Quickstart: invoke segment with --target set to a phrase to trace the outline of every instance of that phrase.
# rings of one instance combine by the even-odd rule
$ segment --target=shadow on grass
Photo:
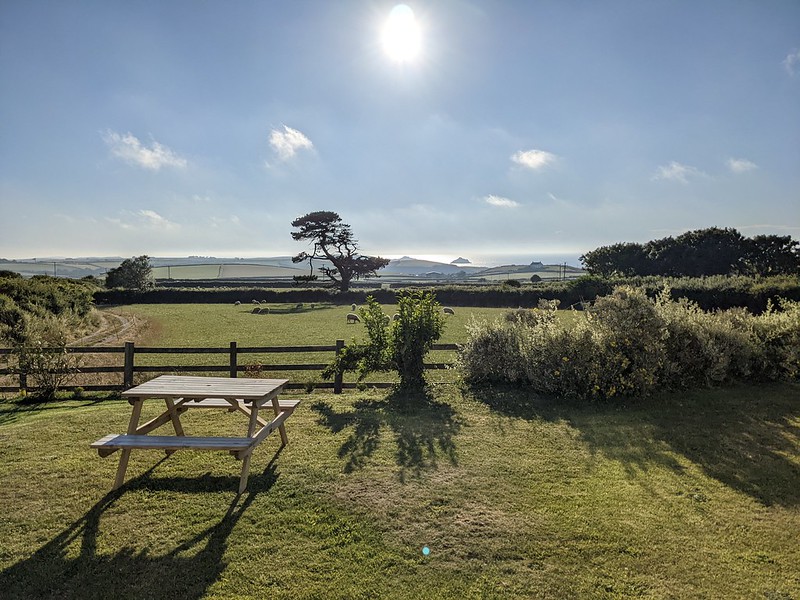
[[[388,428],[393,434],[396,445],[395,462],[400,468],[398,475],[402,483],[408,475],[418,475],[428,469],[436,469],[439,458],[444,458],[451,464],[457,464],[456,447],[453,439],[461,427],[461,421],[449,404],[436,401],[426,393],[414,395],[395,389],[386,398],[379,400],[360,400],[355,403],[352,410],[337,412],[326,402],[318,402],[310,407],[321,415],[317,422],[326,427],[334,434],[350,428],[350,434],[339,449],[338,456],[345,459],[344,472],[351,472],[365,466],[380,444],[381,431]]]
[[[59,409],[63,410],[66,408],[63,403],[66,401],[70,402],[69,408],[81,408],[96,405],[102,402],[106,402],[107,398],[88,398],[80,400],[76,399],[63,400],[56,398],[57,399],[44,400],[35,396],[24,397],[0,402],[0,425],[13,423],[26,415],[48,410]]]
[[[334,306],[326,304],[318,304],[310,303],[308,304],[300,303],[290,306],[283,305],[279,306],[272,306],[260,309],[260,312],[256,313],[253,311],[260,306],[253,305],[243,312],[265,317],[279,315],[291,315],[302,314],[335,308]]]
[[[578,430],[591,451],[620,462],[632,476],[653,466],[667,467],[679,473],[684,470],[675,455],[681,455],[700,467],[707,475],[767,506],[774,504],[789,507],[800,506],[800,466],[796,458],[800,450],[800,385],[788,383],[661,394],[645,400],[599,404],[580,404],[541,397],[525,389],[509,387],[474,387],[464,390],[466,394],[504,415],[528,420],[565,421]]]
[[[139,477],[132,479],[119,489],[109,493],[89,509],[87,513],[26,559],[0,572],[0,597],[7,599],[26,599],[65,598],[98,599],[113,598],[198,599],[203,597],[227,567],[224,557],[228,538],[239,520],[258,494],[269,490],[278,478],[275,465],[277,452],[264,471],[250,476],[247,494],[236,495],[220,521],[181,543],[166,554],[155,556],[148,553],[147,549],[136,551],[129,547],[110,553],[98,550],[98,538],[103,534],[102,517],[126,492],[141,489],[176,492],[187,495],[175,510],[191,510],[191,494],[237,490],[239,477],[151,478],[152,474],[165,458]]]

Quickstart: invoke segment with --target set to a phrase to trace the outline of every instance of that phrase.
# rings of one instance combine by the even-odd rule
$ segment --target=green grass
[[[187,304],[142,304],[119,307],[115,312],[135,317],[138,323],[147,323],[147,329],[143,332],[141,345],[167,347],[227,347],[232,340],[242,347],[313,345],[333,345],[337,339],[349,340],[363,338],[365,330],[362,324],[347,324],[346,318],[351,306],[316,305],[306,304],[301,306],[281,304],[259,305],[259,308],[270,307],[270,314],[252,314],[253,305]],[[501,318],[509,309],[485,308],[457,308],[454,315],[448,316],[441,343],[463,343],[467,336],[466,325],[471,318],[486,319]],[[239,357],[239,365],[300,363],[327,364],[333,359],[333,352],[319,353],[254,355],[245,353]],[[139,355],[136,362],[140,365],[175,364],[200,365],[227,365],[227,355],[191,355]],[[301,382],[321,382],[319,372],[294,371],[274,372],[264,372],[271,377],[289,378]],[[428,355],[427,362],[453,362],[455,352],[436,351]],[[431,382],[454,381],[454,373],[446,371],[429,371],[428,376]],[[396,377],[389,373],[377,373],[366,381],[394,381]],[[567,324],[577,317],[571,311],[559,311],[560,318]],[[392,316],[396,311],[396,305],[384,305],[384,312]],[[346,380],[355,381],[351,375]]]
[[[101,460],[87,445],[107,433],[124,431],[131,408],[124,401],[68,401],[47,405],[0,403],[0,540],[0,594],[4,598],[688,598],[800,598],[800,385],[785,384],[666,395],[626,405],[576,406],[552,402],[509,389],[460,390],[457,386],[440,386],[429,403],[416,411],[402,410],[402,398],[373,393],[309,395],[288,422],[290,445],[273,457],[279,438],[270,437],[254,455],[248,492],[236,499],[239,463],[222,453],[177,453],[166,459],[156,451],[134,452],[128,474],[131,479],[119,492],[108,494],[118,455]],[[231,434],[245,426],[244,419],[222,412],[188,412],[185,425],[190,434]]]
[[[214,304],[142,304],[120,307],[114,311],[155,322],[154,334],[148,339],[163,346],[199,344],[226,345],[231,341],[236,341],[242,346],[295,345],[331,344],[337,339],[349,340],[363,335],[363,325],[345,323],[351,307],[319,304],[303,304],[299,310],[295,304],[258,304],[259,308],[270,307],[270,314],[251,314],[255,305],[245,303],[239,306]],[[454,308],[455,314],[447,317],[442,343],[458,343],[466,340],[466,325],[471,317],[492,319],[500,317],[509,309],[483,308]],[[396,305],[384,305],[384,312],[391,316],[396,312]],[[569,311],[562,311],[563,316],[568,317]]]

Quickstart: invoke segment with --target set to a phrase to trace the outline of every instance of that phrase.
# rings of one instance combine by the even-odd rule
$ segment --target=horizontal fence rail
[[[331,352],[338,356],[345,346],[344,340],[336,340],[336,344],[326,345],[242,347],[233,341],[228,347],[136,347],[133,342],[127,342],[121,347],[88,347],[36,348],[35,353],[70,354],[123,354],[122,364],[115,366],[82,366],[66,371],[49,371],[53,373],[98,374],[122,373],[122,384],[94,385],[66,385],[66,389],[80,387],[86,391],[119,391],[133,387],[134,374],[167,372],[180,373],[215,372],[227,372],[230,377],[237,377],[239,373],[290,371],[323,371],[328,363],[278,364],[239,364],[238,359],[239,354],[258,354],[289,353],[293,354]],[[211,354],[228,356],[228,365],[136,365],[135,356],[144,354]],[[18,376],[18,386],[0,386],[0,393],[35,392],[36,388],[28,387],[28,372],[19,367],[0,368],[0,376]],[[315,389],[333,389],[334,393],[341,393],[343,389],[356,389],[359,384],[344,382],[342,372],[335,374],[333,383],[312,383]],[[425,363],[425,370],[438,370],[451,368],[452,363]],[[0,348],[0,358],[15,355],[24,355],[25,350]],[[455,344],[436,344],[430,349],[436,351],[454,351],[459,347]],[[393,386],[391,382],[369,382],[370,387],[385,388]],[[305,389],[309,384],[289,382],[287,389]]]

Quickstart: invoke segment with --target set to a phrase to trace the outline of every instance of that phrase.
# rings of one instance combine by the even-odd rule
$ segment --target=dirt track
[[[137,325],[136,319],[126,315],[122,315],[105,311],[98,311],[101,321],[100,327],[96,331],[73,342],[69,345],[78,346],[90,346],[119,345],[130,338]]]

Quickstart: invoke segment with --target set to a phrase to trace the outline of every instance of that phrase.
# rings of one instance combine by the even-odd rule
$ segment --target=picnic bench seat
[[[91,448],[98,449],[101,456],[110,454],[119,449],[152,449],[175,450],[183,449],[202,450],[227,450],[236,452],[247,449],[252,445],[254,439],[247,437],[234,438],[229,437],[161,436],[143,435],[110,434],[90,444]]]

